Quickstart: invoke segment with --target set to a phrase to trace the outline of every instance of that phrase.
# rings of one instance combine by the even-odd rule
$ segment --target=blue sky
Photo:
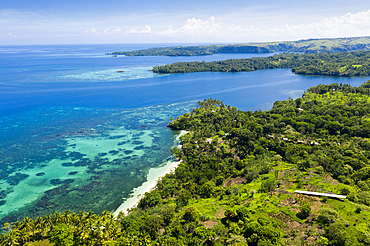
[[[0,45],[21,44],[66,44],[109,43],[233,43],[271,41],[296,40],[310,38],[363,36],[370,36],[370,0],[308,1],[286,0],[280,1],[261,0],[257,1],[226,0],[198,1],[193,0],[179,1],[173,1],[153,0],[149,1],[133,0],[127,1],[65,0],[61,1],[45,0],[1,0],[0,9]]]

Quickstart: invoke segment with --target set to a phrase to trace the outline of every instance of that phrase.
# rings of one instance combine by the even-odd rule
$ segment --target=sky
[[[312,38],[325,38],[370,36],[370,0],[338,0],[334,1],[320,0],[301,1],[297,0],[261,0],[257,1],[241,0],[188,0],[184,1],[144,0],[122,0],[118,1],[110,0],[99,1],[95,0],[65,0],[61,1],[49,0],[0,0],[0,45],[57,44],[92,44],[115,43],[237,43],[283,41],[288,41]]]

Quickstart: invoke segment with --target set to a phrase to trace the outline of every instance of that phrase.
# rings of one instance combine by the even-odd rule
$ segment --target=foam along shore
[[[123,213],[127,214],[127,210],[136,207],[141,198],[146,192],[150,192],[156,186],[158,179],[164,176],[172,171],[174,171],[181,161],[182,160],[178,161],[167,161],[167,163],[163,166],[155,168],[150,169],[147,176],[147,181],[145,182],[140,186],[136,188],[134,188],[130,195],[130,198],[129,198],[122,203],[116,210],[113,214],[116,216],[122,211]],[[176,137],[176,141],[178,142],[180,137],[188,132],[186,131],[181,131],[181,133]]]

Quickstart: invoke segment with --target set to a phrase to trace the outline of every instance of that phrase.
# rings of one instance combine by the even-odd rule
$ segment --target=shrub
[[[249,214],[250,212],[247,207],[243,206],[240,207],[236,209],[238,219],[244,221],[248,219],[249,218]]]
[[[300,207],[300,211],[297,215],[298,218],[302,219],[306,219],[311,213],[312,212],[310,204],[305,204]]]
[[[232,234],[229,239],[226,240],[227,245],[234,245],[236,244],[247,245],[247,242],[245,238],[241,235],[234,235]]]
[[[341,194],[344,195],[348,195],[350,192],[351,191],[347,188],[342,188],[341,190]]]
[[[258,221],[253,221],[246,226],[244,232],[244,237],[247,238],[248,242],[252,245],[257,245],[261,242],[267,241],[273,244],[274,245],[280,245],[281,243],[281,239],[283,235],[282,231],[278,228],[275,228],[270,224],[261,225]]]
[[[348,239],[348,236],[346,232],[345,233],[345,229],[344,225],[338,223],[334,223],[330,225],[329,225],[327,229],[326,230],[326,236],[329,240],[330,245],[339,245],[337,246],[345,245],[345,243]]]
[[[203,197],[208,198],[212,196],[214,192],[216,184],[212,181],[208,181],[207,183],[203,184],[200,188],[200,195]]]
[[[192,235],[200,239],[202,239],[206,238],[207,234],[207,231],[205,227],[204,226],[200,226],[200,227],[195,228]]]
[[[186,206],[188,204],[189,198],[190,200],[192,196],[191,194],[188,190],[182,189],[178,192],[176,199],[176,202],[177,206],[182,207],[182,206]]]
[[[224,183],[225,179],[223,176],[218,176],[215,178],[215,182],[216,186],[220,186]]]
[[[186,236],[186,232],[185,231],[182,227],[178,225],[179,226],[176,226],[172,228],[170,233],[174,238],[178,239],[182,237]]]
[[[271,223],[270,222],[267,218],[266,218],[261,217],[257,219],[258,223],[262,225],[262,226],[266,226]]]
[[[227,208],[224,213],[225,217],[229,220],[233,221],[237,221],[238,219],[238,214],[236,210],[232,208]]]
[[[65,224],[58,224],[50,233],[50,242],[57,246],[66,246],[73,245],[73,229],[69,226]]]
[[[190,208],[187,208],[184,215],[183,214],[183,218],[187,223],[189,222],[198,221],[201,216],[201,214],[199,210],[197,208],[193,207],[188,207]]]
[[[321,210],[320,208],[320,213],[319,217],[318,217],[320,221],[326,224],[330,224],[335,222],[338,216],[338,213],[334,210],[330,208],[322,208]]]
[[[150,207],[153,207],[157,205],[161,200],[162,199],[160,194],[159,191],[155,190],[151,192],[146,192],[144,196],[140,201],[138,205],[138,207],[142,208],[143,209]]]
[[[370,190],[368,185],[367,182],[363,181],[359,181],[358,184],[359,188],[363,191],[369,191]]]
[[[327,246],[329,243],[329,241],[326,237],[320,236],[320,238],[316,240],[316,244],[320,246]]]
[[[364,245],[370,245],[370,233],[368,232],[363,232],[359,234],[358,237],[358,242],[362,243]]]
[[[276,187],[276,184],[274,179],[268,179],[263,181],[260,189],[259,192],[264,193],[266,193],[274,191]]]
[[[351,193],[347,198],[351,201],[352,201],[356,203],[360,203],[364,204],[368,206],[370,206],[370,192],[368,191],[363,191],[356,194]]]

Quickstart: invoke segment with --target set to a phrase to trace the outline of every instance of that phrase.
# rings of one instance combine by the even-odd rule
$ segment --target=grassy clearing
[[[189,202],[188,207],[192,206],[197,208],[204,217],[215,224],[219,224],[224,223],[226,209],[236,209],[244,205],[250,211],[249,216],[249,221],[256,221],[260,219],[265,219],[274,225],[279,227],[286,235],[284,242],[288,245],[295,245],[299,244],[303,241],[311,242],[312,246],[322,236],[324,236],[325,232],[319,219],[322,208],[330,208],[335,210],[338,214],[336,221],[346,226],[345,230],[348,236],[355,238],[362,233],[366,233],[369,229],[370,208],[366,206],[354,203],[347,200],[343,201],[303,195],[293,193],[295,189],[323,192],[331,192],[339,195],[343,189],[347,189],[351,192],[355,192],[355,189],[351,186],[339,183],[326,174],[320,174],[313,168],[303,172],[296,169],[294,165],[283,162],[278,162],[278,165],[270,172],[249,183],[234,185],[226,188],[233,191],[231,194],[204,199],[194,199]],[[262,182],[268,178],[272,178],[276,177],[275,170],[279,171],[278,178],[281,184],[275,191],[267,193],[259,193]],[[306,219],[299,216],[301,208],[305,204],[310,204],[312,211]],[[357,245],[355,241],[353,245]],[[360,213],[358,209],[361,208]]]

